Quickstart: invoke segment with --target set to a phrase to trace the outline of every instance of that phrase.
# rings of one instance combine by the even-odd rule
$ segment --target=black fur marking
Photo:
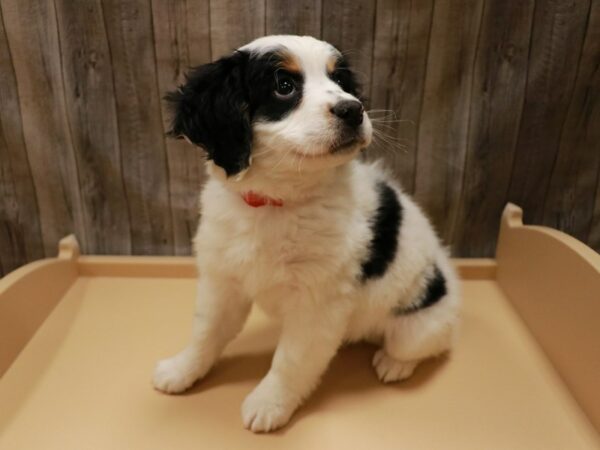
[[[332,73],[328,74],[330,78],[339,85],[345,91],[351,94],[360,100],[363,100],[360,94],[360,86],[353,71],[350,68],[350,64],[345,56],[341,56],[337,61],[334,69]]]
[[[193,143],[204,148],[209,158],[225,170],[229,177],[249,167],[252,138],[252,123],[256,120],[276,121],[281,119],[301,102],[303,79],[300,73],[284,72],[295,81],[296,91],[292,97],[283,100],[275,96],[276,74],[281,71],[281,64],[284,58],[281,52],[275,51],[256,56],[244,51],[236,51],[232,55],[193,69],[186,75],[186,82],[175,91],[166,95],[165,100],[171,104],[174,116],[169,135],[177,138],[186,137]]]
[[[420,297],[417,302],[405,307],[398,306],[393,309],[393,314],[397,316],[407,315],[429,307],[434,305],[442,299],[447,293],[446,281],[445,278],[437,266],[435,266],[433,276],[429,279],[426,287],[423,293]]]
[[[278,67],[279,61],[278,55],[272,53],[271,57],[266,55],[253,60],[249,73],[250,85],[252,87],[250,91],[250,99],[253,117],[258,120],[277,121],[282,119],[293,110],[295,109],[300,102],[302,97],[304,76],[299,73],[287,71]],[[276,87],[277,79],[281,76],[286,76],[292,79],[296,88],[295,92],[292,97],[285,99],[278,98],[274,93]]]
[[[202,147],[206,150],[208,157],[225,170],[228,176],[238,173],[248,167],[251,149],[252,133],[249,110],[249,100],[245,83],[245,72],[250,58],[247,52],[236,52],[232,55],[193,69],[186,75],[186,82],[175,91],[168,94],[165,98],[170,104],[173,110],[174,116],[169,135],[176,138],[187,137],[192,143]]]
[[[363,282],[373,278],[378,278],[384,275],[389,265],[394,259],[396,254],[398,242],[398,234],[402,219],[402,208],[395,192],[390,186],[383,182],[379,182],[377,186],[379,197],[379,203],[374,217],[371,223],[372,236],[369,247],[369,255],[366,261],[363,261],[361,278]]]

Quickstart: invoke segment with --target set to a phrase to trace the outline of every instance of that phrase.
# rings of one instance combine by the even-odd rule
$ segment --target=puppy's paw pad
[[[277,429],[287,424],[295,408],[277,394],[270,394],[259,385],[244,401],[242,407],[242,418],[245,428],[255,433],[269,432]]]
[[[379,349],[375,354],[373,358],[373,365],[380,380],[385,383],[389,383],[403,380],[410,377],[418,364],[418,361],[399,361],[392,358],[382,349]]]
[[[154,371],[153,384],[156,389],[165,393],[172,394],[180,393],[191,387],[200,376],[196,363],[180,354],[170,358],[164,359],[158,362]]]

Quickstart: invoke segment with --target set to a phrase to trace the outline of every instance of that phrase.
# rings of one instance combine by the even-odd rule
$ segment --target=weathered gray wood
[[[563,230],[583,241],[587,240],[590,234],[594,209],[595,193],[600,170],[600,14],[600,2],[593,2],[591,10],[577,76],[573,93],[565,121],[562,127],[560,145],[554,165],[546,198],[544,212],[544,224]]]
[[[265,0],[248,1],[240,0],[210,0],[210,17],[211,49],[213,60],[228,54],[234,50],[256,38],[262,36],[266,33],[265,20]]]
[[[367,151],[369,158],[376,159],[383,158],[386,164],[401,182],[404,189],[410,193],[414,193],[414,182],[416,158],[418,143],[418,129],[423,97],[425,74],[433,8],[433,0],[424,0],[416,2],[409,0],[381,0],[377,3],[370,107],[372,120],[375,130],[374,142]]]
[[[184,81],[184,75],[187,68],[211,62],[209,4],[208,0],[190,2],[185,0],[153,0],[152,5],[154,36],[157,62],[159,93],[161,97],[168,91],[172,90]],[[183,255],[191,253],[191,242],[197,226],[199,214],[199,192],[204,179],[204,160],[202,151],[181,140],[167,139],[166,146],[169,171],[169,188],[174,237],[174,249],[176,254]],[[166,103],[161,101],[164,131],[168,129],[171,119]]]
[[[363,94],[368,98],[370,94],[370,85],[373,57],[373,49],[374,29],[376,13],[376,0],[323,0],[322,38],[335,46],[347,56],[352,66],[357,73],[359,81],[363,84]]]
[[[66,115],[60,53],[55,9],[52,1],[22,0],[2,0],[1,4],[5,28],[14,67],[22,116],[23,133],[37,196],[45,254],[55,255],[57,242],[67,234],[75,232],[83,248],[87,250],[87,237],[83,219],[77,167]]]
[[[425,209],[446,242],[450,243],[461,190],[466,150],[469,114],[471,97],[473,65],[484,1],[460,0],[449,0],[435,3],[429,48],[425,89],[419,132],[419,148],[417,156],[415,195]]]
[[[69,125],[75,152],[83,210],[83,224],[87,232],[87,251],[99,254],[131,254],[131,241],[129,215],[122,174],[111,60],[100,0],[88,0],[84,7],[69,0],[55,0],[59,30],[63,74]]]
[[[369,157],[381,157],[409,192],[414,192],[457,255],[486,256],[493,252],[500,211],[507,199],[524,206],[527,222],[542,223],[567,231],[600,251],[600,2],[596,0],[526,0],[518,3],[495,0],[257,0],[95,0],[72,2],[65,0],[0,0],[0,275],[29,260],[55,254],[58,239],[74,231],[86,252],[188,254],[197,221],[197,197],[204,178],[202,152],[181,141],[166,140],[164,134],[170,118],[161,97],[180,82],[185,69],[217,58],[265,33],[298,33],[322,37],[346,52],[365,85],[369,108],[394,110],[398,121],[378,124],[390,142],[368,150]]]
[[[266,0],[266,34],[286,34],[309,35],[318,38],[321,36],[321,24],[322,0],[300,0],[292,2],[289,0]]]
[[[534,5],[534,0],[528,0],[517,3],[494,1],[485,4],[474,70],[464,180],[454,232],[453,245],[465,256],[493,256],[499,228],[499,218],[505,205],[512,167],[527,76],[527,65]]]
[[[538,0],[536,4],[529,64],[529,70],[525,100],[509,192],[509,199],[523,207],[526,222],[541,223],[544,215],[543,206],[553,166],[558,150],[562,126],[564,122],[574,85],[586,26],[586,22],[590,4],[589,0],[575,0],[568,2],[553,0]]]
[[[172,220],[169,197],[168,171],[154,52],[151,9],[149,1],[139,0],[123,2],[115,0],[105,0],[102,5],[112,58],[123,175],[129,210],[131,228],[132,252],[140,254],[172,254],[174,250]]]
[[[16,80],[6,37],[2,12],[0,10],[0,276],[31,260],[41,258],[44,254],[36,195],[23,136],[20,105],[18,100]]]

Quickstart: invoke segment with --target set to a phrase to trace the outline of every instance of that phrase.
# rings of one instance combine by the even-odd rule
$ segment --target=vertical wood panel
[[[469,124],[469,131],[464,180],[453,241],[456,248],[465,256],[490,256],[494,254],[496,238],[499,230],[499,218],[504,207],[511,174],[520,116],[523,104],[527,72],[527,65],[534,5],[534,0],[515,2],[486,1],[474,71]]]
[[[416,2],[409,0],[379,0],[377,3],[370,107],[374,110],[371,115],[375,130],[375,139],[368,151],[370,157],[375,159],[382,158],[400,181],[407,192],[413,194],[419,119],[422,105],[426,65],[433,8],[433,0],[423,0]]]
[[[321,26],[322,0],[299,0],[291,3],[289,0],[266,0],[266,34],[287,34],[308,35],[319,38],[321,34]]]
[[[417,156],[415,191],[416,197],[428,213],[437,229],[448,243],[452,234],[452,227],[457,211],[462,182],[466,150],[473,66],[483,5],[483,0],[450,0],[435,3],[432,30],[430,40],[424,96],[419,133],[419,150]]]
[[[561,229],[581,240],[586,241],[590,234],[594,209],[595,193],[600,171],[600,2],[596,1],[592,5],[580,62],[572,98],[563,127],[558,155],[555,162],[546,199],[544,213],[544,224]]]
[[[191,2],[184,0],[152,0],[153,22],[158,74],[159,95],[163,97],[166,92],[172,90],[184,81],[184,74],[189,67],[207,63],[211,61],[209,0]],[[199,192],[204,179],[204,160],[202,151],[181,140],[167,139],[166,144],[169,173],[169,191],[173,225],[175,254],[182,255],[191,254],[191,242],[196,230],[199,214]],[[164,131],[168,129],[171,118],[166,104],[161,101]]]
[[[7,36],[14,66],[22,115],[24,139],[26,144],[38,202],[43,240],[46,255],[54,255],[58,241],[67,234],[75,232],[84,250],[87,249],[86,229],[83,225],[81,200],[77,167],[66,115],[59,43],[54,5],[52,1],[22,0],[2,0],[1,4]]]
[[[83,207],[83,223],[87,233],[87,251],[102,254],[131,254],[131,241],[129,215],[123,183],[111,62],[100,0],[89,0],[84,7],[68,0],[55,0],[57,14],[66,97],[66,106],[76,159]]]
[[[44,256],[37,201],[22,130],[21,112],[18,100],[16,80],[6,37],[2,12],[0,10],[0,276],[31,260],[40,258]]]
[[[493,253],[500,211],[507,199],[524,206],[527,221],[562,229],[600,249],[600,0],[526,0],[518,3],[495,0],[193,0],[90,0],[82,3],[63,0],[0,0],[0,275],[27,261],[54,254],[58,239],[75,231],[85,252],[188,254],[197,223],[199,190],[204,180],[203,153],[183,142],[164,139],[170,116],[160,98],[180,82],[186,69],[213,60],[264,34],[287,33],[320,36],[345,52],[359,73],[371,109],[394,110],[396,117],[375,111],[385,142],[370,148],[368,158],[381,157],[409,192],[414,192],[447,242],[454,243],[456,254],[479,257]]]
[[[376,0],[323,0],[323,12],[322,33],[323,39],[331,43],[347,56],[353,68],[357,73],[359,81],[363,84],[363,93],[368,99],[370,95],[370,85],[373,55],[374,28],[376,12]]]
[[[151,7],[149,1],[141,0],[123,2],[115,0],[106,0],[103,4],[104,16],[113,64],[115,89],[123,174],[129,209],[133,252],[140,254],[173,254],[173,243],[172,217],[170,210],[168,172],[157,79],[153,41]]]
[[[513,172],[509,190],[509,200],[518,204],[524,209],[525,221],[533,223],[541,223],[543,218],[543,205],[549,182],[553,164],[557,154],[562,126],[571,97],[584,35],[589,7],[589,0],[538,0],[536,4],[525,102],[516,149]]]
[[[591,223],[590,231],[587,243],[598,252],[600,253],[600,177],[599,177],[596,189],[595,196],[595,205]]]
[[[212,57],[215,59],[230,53],[234,50],[256,38],[264,35],[266,30],[265,25],[265,0],[258,0],[249,2],[241,0],[210,0],[211,46]]]

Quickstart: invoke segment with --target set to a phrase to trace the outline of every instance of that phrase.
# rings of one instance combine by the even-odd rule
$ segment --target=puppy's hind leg
[[[373,358],[373,365],[380,380],[385,383],[403,380],[411,376],[417,366],[422,360],[442,354],[451,348],[456,332],[458,299],[455,292],[437,291],[438,297],[432,297],[436,292],[428,287],[429,297],[425,296],[412,306],[405,308],[396,308],[391,311],[390,317],[385,326],[383,348],[377,351]]]
[[[195,381],[205,376],[211,368],[225,347],[239,332],[242,328],[250,310],[251,303],[242,296],[233,283],[206,275],[201,277],[198,284],[198,290],[194,320],[192,338],[188,346],[175,356],[159,361],[154,372],[153,384],[155,388],[166,393],[180,393],[192,386]]]

